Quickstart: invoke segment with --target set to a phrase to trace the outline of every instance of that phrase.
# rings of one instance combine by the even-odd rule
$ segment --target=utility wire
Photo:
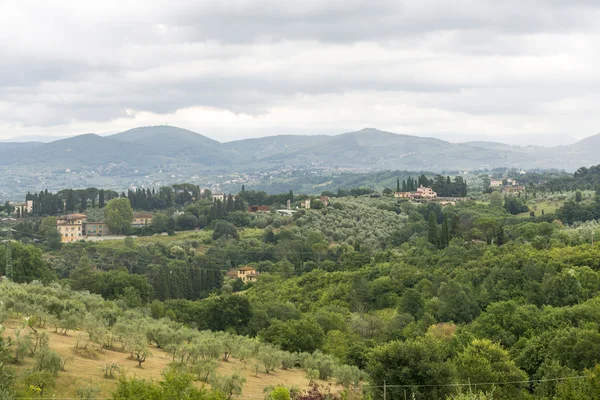
[[[439,384],[411,385],[392,385],[366,386],[362,386],[361,389],[384,388],[408,388],[431,387],[454,387],[494,385],[498,386],[503,385],[511,384],[515,384],[536,383],[543,382],[560,381],[574,379],[583,379],[587,376],[572,376],[570,377],[550,378],[546,379],[528,380],[517,381],[499,382],[468,383]]]

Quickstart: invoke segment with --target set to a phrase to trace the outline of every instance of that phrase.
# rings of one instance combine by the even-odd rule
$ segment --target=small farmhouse
[[[502,188],[502,193],[506,195],[517,195],[525,192],[525,187],[523,186],[506,186]]]
[[[433,199],[437,198],[437,193],[430,188],[425,187],[421,185],[416,192],[395,192],[394,197],[397,199]]]
[[[257,278],[259,274],[259,273],[255,268],[247,266],[236,269],[238,270],[237,271],[237,278],[241,279],[244,283],[250,282],[254,282]]]
[[[135,228],[141,228],[150,225],[152,221],[153,215],[152,213],[144,212],[136,212],[135,214],[134,212],[134,217],[131,225]]]

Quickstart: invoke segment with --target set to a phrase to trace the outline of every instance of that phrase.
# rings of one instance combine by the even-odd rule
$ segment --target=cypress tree
[[[503,227],[501,227],[498,232],[496,239],[496,244],[499,246],[501,246],[506,243],[505,232]]]
[[[105,194],[103,189],[102,188],[99,192],[99,200],[98,204],[99,208],[104,208],[105,204]]]
[[[216,200],[216,204],[217,218],[220,219],[224,218],[226,215],[225,210],[225,206],[221,200]]]
[[[400,181],[398,177],[397,179],[397,185],[396,192],[400,192]]]
[[[69,190],[66,201],[66,211],[70,212],[74,211],[75,207],[75,200],[74,195],[72,190]]]
[[[246,211],[246,208],[245,203],[242,197],[240,196],[235,196],[234,201],[234,207],[236,211]]]
[[[219,219],[218,218],[218,210],[217,203],[219,200],[212,202],[211,215],[211,220]]]
[[[226,211],[229,212],[235,211],[235,208],[233,196],[230,193],[227,198],[226,205]]]
[[[439,247],[439,238],[438,229],[435,212],[430,212],[429,216],[428,231],[428,236],[429,242],[437,247],[438,245]]]
[[[440,247],[444,248],[448,247],[450,239],[448,222],[447,215],[448,214],[444,214],[444,216],[441,234]]]

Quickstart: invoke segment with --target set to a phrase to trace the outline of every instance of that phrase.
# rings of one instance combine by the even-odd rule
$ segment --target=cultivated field
[[[119,365],[122,373],[129,377],[137,377],[147,379],[160,380],[162,371],[172,362],[170,356],[161,349],[151,348],[152,354],[143,365],[141,369],[137,367],[137,362],[129,358],[129,354],[110,350],[103,350],[93,359],[82,356],[82,352],[76,348],[78,331],[70,331],[67,336],[45,329],[38,329],[39,332],[46,332],[50,339],[50,348],[59,353],[63,358],[71,358],[66,364],[65,370],[59,373],[56,387],[53,392],[54,398],[78,398],[76,389],[89,387],[101,389],[97,397],[101,399],[110,397],[117,384],[118,376],[114,379],[108,379],[104,377],[103,368],[107,363],[115,363]],[[293,386],[302,389],[309,389],[309,380],[305,376],[305,371],[299,369],[283,371],[279,368],[267,375],[262,369],[256,377],[252,366],[256,363],[251,360],[247,361],[247,367],[237,359],[231,359],[227,362],[219,361],[217,373],[224,375],[231,374],[237,370],[242,372],[247,380],[243,388],[243,394],[236,398],[243,399],[264,399],[264,387],[282,384],[289,387]],[[15,366],[19,374],[24,374],[34,366],[34,358],[26,357],[23,363]],[[14,332],[17,327],[17,323],[9,323],[4,334],[14,336]],[[334,385],[334,382],[318,381],[324,385]],[[201,382],[197,382],[199,387],[203,385],[211,386]],[[336,387],[332,390],[341,390],[341,387]],[[86,339],[88,334],[83,333]]]

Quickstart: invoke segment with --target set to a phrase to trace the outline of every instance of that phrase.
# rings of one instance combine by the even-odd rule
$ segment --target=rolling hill
[[[24,159],[33,164],[55,165],[59,164],[68,168],[86,167],[112,163],[123,163],[135,168],[143,168],[149,165],[168,166],[172,164],[186,165],[197,164],[204,170],[264,170],[285,166],[320,165],[335,168],[351,168],[366,170],[404,169],[433,171],[503,167],[576,169],[581,164],[600,163],[600,136],[591,137],[571,145],[551,148],[510,146],[502,143],[486,142],[453,143],[437,139],[386,132],[371,128],[333,136],[296,136],[284,135],[222,143],[191,131],[170,126],[139,127],[110,136],[87,134],[45,143],[32,142],[24,143],[0,143],[0,165],[19,163]]]
[[[208,163],[212,163],[225,160],[225,150],[221,143],[207,137],[188,130],[167,126],[149,127],[137,128],[107,137],[123,142],[131,143],[138,147],[147,155],[154,156],[160,156],[170,158],[183,158],[204,164]]]
[[[264,173],[270,174],[288,170],[303,170],[315,173],[322,171],[340,171],[369,172],[389,170],[430,171],[434,172],[474,170],[484,168],[506,167],[574,170],[583,165],[600,164],[600,134],[567,146],[547,147],[523,147],[491,142],[452,143],[438,139],[386,132],[370,128],[338,135],[283,135],[221,143],[206,136],[187,130],[171,126],[152,126],[137,128],[109,136],[87,134],[49,142],[0,143],[0,187],[4,187],[0,194],[25,192],[29,189],[96,186],[104,185],[120,189],[135,185],[152,185],[171,184],[178,181],[200,181],[200,177],[231,174]]]

